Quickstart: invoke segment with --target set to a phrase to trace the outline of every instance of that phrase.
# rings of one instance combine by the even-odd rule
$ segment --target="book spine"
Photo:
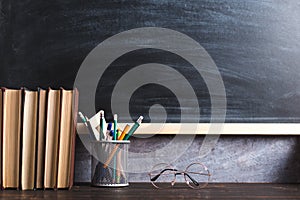
[[[36,180],[35,187],[38,189],[42,189],[44,186],[44,176],[45,156],[45,145],[46,129],[46,125],[47,105],[47,91],[42,89],[39,89],[38,117],[37,144],[36,165]]]
[[[74,180],[74,176],[75,160],[75,153],[76,135],[76,129],[78,113],[79,94],[79,92],[77,88],[75,88],[73,94],[73,106],[72,111],[73,120],[72,141],[71,158],[71,165],[70,176],[69,189],[71,189],[73,185]]]
[[[21,117],[21,104],[22,96],[21,90],[4,89],[3,96],[3,148],[2,157],[2,188],[19,188],[19,175],[20,153],[20,139]]]
[[[73,91],[71,90],[66,90],[62,89],[61,113],[60,127],[59,142],[59,153],[58,166],[57,187],[60,188],[68,188],[69,186],[70,173],[71,163],[71,158],[72,132],[73,123],[72,116],[72,103]]]
[[[3,133],[2,129],[3,119],[3,93],[1,87],[0,90],[0,185],[2,189],[2,141]]]
[[[37,107],[38,95],[37,91],[29,91],[25,90],[24,93],[23,119],[22,138],[22,153],[21,176],[21,190],[34,190],[35,165],[36,142],[37,112]]]
[[[45,156],[45,160],[44,183],[44,188],[56,188],[57,178],[57,174],[58,152],[58,142],[59,136],[60,108],[60,90],[55,90],[49,89],[48,95],[47,112],[46,138]]]

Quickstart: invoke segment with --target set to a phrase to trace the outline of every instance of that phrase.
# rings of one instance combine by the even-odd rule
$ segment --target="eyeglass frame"
[[[198,162],[194,162],[194,163],[189,164],[185,169],[184,171],[180,171],[174,168],[173,167],[173,166],[167,163],[159,163],[153,166],[151,170],[148,174],[150,178],[150,181],[153,186],[158,189],[164,189],[158,186],[153,182],[159,178],[161,174],[167,170],[173,171],[177,173],[174,173],[174,180],[173,180],[170,182],[171,186],[169,187],[173,187],[175,185],[176,181],[176,176],[179,175],[184,175],[185,181],[185,182],[190,188],[194,189],[198,189],[205,188],[208,184],[212,175],[211,174],[208,168],[202,163]],[[198,164],[205,168],[203,169],[208,172],[206,173],[208,174],[201,174],[200,172],[200,175],[204,175],[208,176],[208,180],[207,181],[203,186],[199,187],[195,187],[191,185],[190,186],[190,182],[186,180],[186,175],[195,185],[199,185],[199,183],[194,179],[186,172],[188,168],[194,164]],[[164,164],[168,167],[171,167],[162,169],[162,171],[153,177],[151,179],[151,172],[156,166]]]

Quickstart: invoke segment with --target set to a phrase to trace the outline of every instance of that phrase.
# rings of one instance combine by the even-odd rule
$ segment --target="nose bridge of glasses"
[[[186,173],[183,171],[178,171],[177,169],[177,173],[176,171],[175,176],[180,175],[184,175]]]
[[[193,183],[194,185],[199,186],[199,183],[186,172],[185,171],[181,171],[175,170],[178,171],[174,174],[176,178],[177,175],[184,175],[188,177]],[[188,182],[187,183],[188,185]]]

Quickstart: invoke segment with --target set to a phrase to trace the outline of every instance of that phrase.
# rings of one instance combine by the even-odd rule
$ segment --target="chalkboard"
[[[68,1],[45,1],[41,2],[30,0],[24,1],[0,0],[0,7],[0,85],[15,88],[23,86],[34,89],[38,87],[48,87],[57,88],[62,86],[68,89],[73,87],[78,70],[88,54],[99,44],[114,35],[131,29],[143,27],[161,27],[177,31],[186,35],[196,41],[204,48],[214,61],[220,73],[224,83],[227,103],[226,114],[226,122],[289,122],[300,123],[300,2],[296,0],[283,1],[269,0],[254,1],[242,0],[200,0],[188,1],[154,0],[140,0],[124,1],[120,0],[106,1],[101,0],[81,1],[76,0]],[[95,100],[95,112],[101,109],[105,109],[108,120],[112,118],[111,98],[113,88],[124,73],[136,66],[148,63],[160,63],[174,68],[186,78],[194,89],[199,105],[200,113],[199,122],[209,122],[211,118],[211,103],[210,94],[206,84],[188,61],[171,52],[153,48],[144,48],[124,54],[110,64],[103,76],[99,78]],[[131,119],[135,119],[138,115],[143,114],[146,122],[150,122],[151,107],[158,104],[165,107],[166,121],[176,123],[182,120],[188,123],[190,119],[180,119],[181,109],[194,109],[181,107],[174,93],[165,86],[153,83],[140,86],[132,95],[128,107]],[[120,113],[120,120],[129,120]],[[86,103],[82,98],[79,109]],[[124,94],[120,94],[118,98],[122,101]],[[86,80],[87,84],[89,80],[88,74]]]

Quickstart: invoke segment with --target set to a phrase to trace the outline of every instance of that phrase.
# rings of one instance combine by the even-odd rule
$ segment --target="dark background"
[[[145,0],[123,1],[54,1],[46,2],[29,0],[24,1],[1,0],[0,5],[0,43],[1,47],[0,74],[0,86],[17,88],[24,86],[33,89],[40,87],[59,87],[72,88],[78,70],[86,55],[97,45],[109,37],[120,32],[135,28],[151,26],[169,28],[183,33],[197,41],[208,51],[218,67],[224,81],[227,97],[227,122],[299,122],[300,114],[299,104],[300,96],[300,6],[298,0],[282,1],[243,1],[227,0],[215,1],[201,0],[189,1]],[[192,67],[178,56],[152,49],[145,49],[123,55],[112,64],[109,69],[113,78],[106,84],[99,84],[96,97],[96,112],[101,108],[107,109],[107,117],[111,119],[109,93],[124,69],[153,61],[186,70],[183,74],[189,75],[193,73]],[[168,122],[178,122],[178,117],[180,110],[172,93],[165,88],[153,84],[137,91],[134,96],[136,103],[131,105],[131,116],[144,112],[154,103],[162,103],[168,111]],[[210,97],[202,78],[190,79],[198,97],[201,109],[201,121],[210,121]],[[104,91],[108,91],[107,99],[101,98],[100,94]],[[153,93],[160,93],[160,98],[155,98]]]

